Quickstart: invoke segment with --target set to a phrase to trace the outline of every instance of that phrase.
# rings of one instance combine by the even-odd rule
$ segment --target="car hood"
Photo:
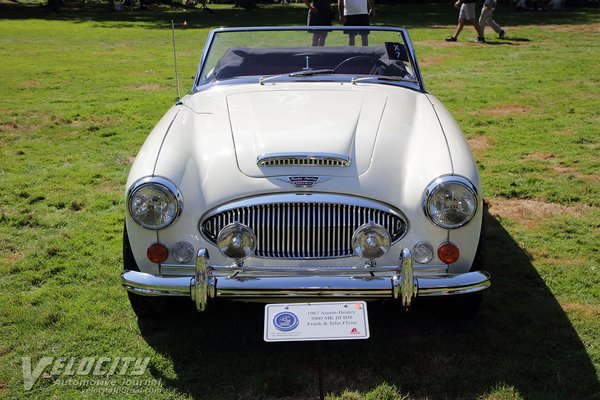
[[[167,177],[183,190],[186,202],[211,207],[233,199],[272,192],[317,190],[323,192],[352,194],[374,198],[392,204],[417,204],[426,186],[438,176],[455,173],[470,177],[477,174],[468,167],[460,168],[460,159],[472,160],[460,131],[441,103],[431,96],[414,90],[385,85],[325,83],[303,83],[294,84],[258,85],[222,85],[184,97],[182,105],[176,106],[164,117],[147,140],[132,168],[128,185],[140,177],[151,175]],[[350,167],[310,166],[258,167],[257,158],[263,154],[300,152],[341,154],[351,157]],[[313,187],[299,187],[291,182],[292,177],[318,177],[320,182]],[[459,165],[450,154],[458,154]],[[447,144],[461,142],[459,147]]]
[[[290,91],[254,91],[232,94],[227,97],[227,105],[237,160],[241,172],[251,177],[274,176],[292,172],[299,165],[286,165],[286,160],[302,158],[326,157],[350,160],[347,167],[328,168],[328,176],[354,176],[363,174],[370,166],[382,116],[386,110],[387,94],[362,91],[319,90],[315,91],[298,90]],[[284,165],[262,166],[257,163],[258,158],[277,157]],[[315,165],[302,165],[311,171]]]

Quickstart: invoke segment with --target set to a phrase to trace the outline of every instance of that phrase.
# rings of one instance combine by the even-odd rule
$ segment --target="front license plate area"
[[[343,340],[368,339],[370,335],[369,329],[367,307],[365,301],[350,301],[348,302],[327,302],[280,304],[269,304],[265,306],[264,331],[264,340],[268,342],[296,341]]]

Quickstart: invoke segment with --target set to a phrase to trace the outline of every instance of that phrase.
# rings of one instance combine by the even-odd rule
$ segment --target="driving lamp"
[[[373,260],[381,257],[386,254],[390,247],[391,242],[389,233],[383,226],[373,223],[368,223],[360,226],[354,233],[352,239],[352,246],[356,255],[368,260]]]
[[[253,254],[256,249],[256,238],[254,232],[248,227],[238,222],[234,222],[224,227],[219,233],[217,239],[217,245],[222,254],[233,259],[237,262],[244,260]]]

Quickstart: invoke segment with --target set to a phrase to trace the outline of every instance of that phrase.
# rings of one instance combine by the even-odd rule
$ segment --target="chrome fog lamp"
[[[128,203],[129,213],[135,222],[146,229],[157,230],[165,228],[172,224],[178,217],[181,213],[183,205],[179,191],[173,184],[165,179],[157,177],[148,177],[134,183],[128,193]]]
[[[256,238],[254,232],[248,227],[238,222],[234,222],[224,227],[219,233],[217,239],[217,245],[222,254],[238,262],[242,261],[252,255],[256,249]]]
[[[421,242],[414,245],[412,251],[412,257],[414,261],[420,264],[427,264],[432,260],[434,252],[433,247],[430,243],[425,242]]]
[[[455,229],[463,226],[472,220],[477,210],[478,200],[475,187],[466,179],[458,176],[448,176],[439,178],[429,185],[425,192],[424,209],[426,214],[432,222],[440,227],[447,229]]]
[[[175,244],[172,249],[172,253],[173,257],[177,262],[184,263],[191,261],[195,254],[193,245],[188,242],[180,241]]]
[[[356,255],[368,260],[373,260],[381,257],[386,254],[390,247],[391,241],[389,232],[382,226],[374,223],[368,223],[360,226],[354,233],[352,239],[352,247]]]

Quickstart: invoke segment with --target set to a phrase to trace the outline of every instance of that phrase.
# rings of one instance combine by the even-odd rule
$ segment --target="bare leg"
[[[459,20],[458,24],[457,25],[456,30],[453,36],[455,38],[457,38],[462,30],[464,26],[464,20]]]

